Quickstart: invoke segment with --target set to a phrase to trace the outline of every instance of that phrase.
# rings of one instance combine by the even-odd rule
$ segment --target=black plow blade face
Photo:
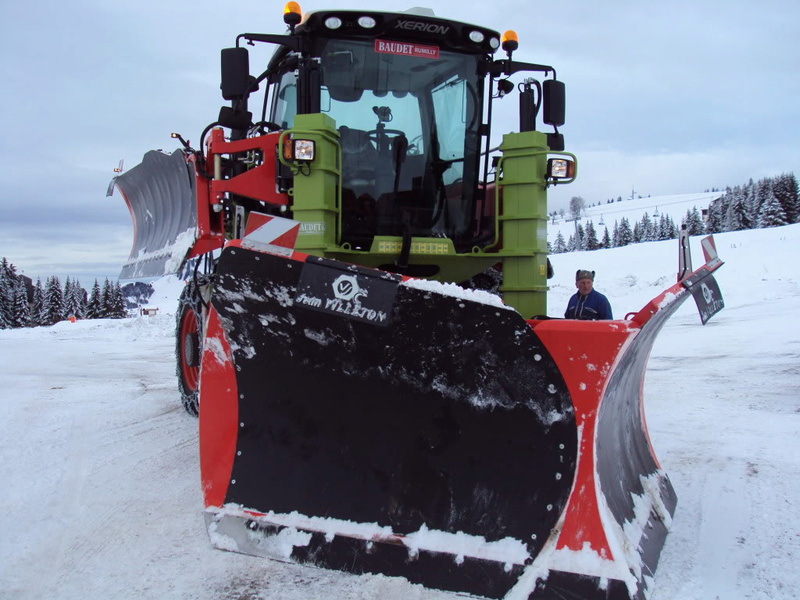
[[[491,296],[286,251],[284,257],[231,245],[223,251],[207,321],[200,375],[200,454],[208,530],[214,544],[221,548],[358,573],[381,573],[439,589],[510,600],[641,600],[646,598],[676,503],[676,496],[649,443],[641,393],[647,360],[659,330],[689,294],[680,283],[666,290],[628,321],[526,320]]]
[[[201,379],[201,459],[211,540],[220,547],[351,571],[397,575],[430,587],[498,598],[505,594],[542,549],[558,523],[571,491],[577,459],[577,425],[565,383],[548,351],[519,314],[481,296],[466,297],[437,284],[403,282],[396,276],[312,257],[306,262],[230,247],[221,256],[206,340]]]

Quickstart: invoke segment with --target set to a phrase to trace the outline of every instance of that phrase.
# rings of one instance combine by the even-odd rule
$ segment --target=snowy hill
[[[722,196],[724,192],[699,193],[628,199],[624,199],[620,202],[606,203],[586,208],[582,214],[580,222],[584,226],[588,221],[592,222],[598,234],[598,238],[602,237],[604,226],[612,233],[615,221],[619,223],[624,216],[631,225],[641,220],[646,212],[652,220],[666,214],[679,226],[686,213],[696,207],[698,211],[706,210],[712,201]],[[575,231],[575,224],[567,211],[564,217],[557,216],[553,223],[552,218],[548,225],[548,239],[552,245],[559,231],[566,241]]]
[[[0,597],[17,599],[302,600],[453,600],[453,596],[384,577],[348,575],[213,550],[205,530],[199,481],[197,423],[180,408],[174,375],[173,303],[180,290],[179,282],[164,280],[150,303],[161,308],[157,316],[130,319],[64,322],[50,328],[0,330],[2,417],[0,424],[0,479],[6,492],[0,520]],[[796,316],[800,311],[800,271],[794,266],[800,251],[800,225],[716,235],[720,256],[726,263],[717,275],[727,307],[703,328],[691,300],[683,305],[662,331],[651,356],[645,387],[647,418],[653,445],[678,494],[678,506],[656,576],[651,600],[790,600],[800,588],[800,531],[796,517],[800,512],[800,354]],[[638,309],[676,279],[677,242],[668,241],[552,257],[556,273],[551,284],[549,315],[562,315],[578,268],[597,269],[597,288],[610,297],[617,317]],[[691,240],[696,263],[700,261],[699,239]]]

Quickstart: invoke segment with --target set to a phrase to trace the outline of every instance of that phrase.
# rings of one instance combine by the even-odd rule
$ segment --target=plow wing
[[[171,155],[156,150],[145,153],[141,164],[115,178],[112,184],[118,187],[129,209],[134,229],[134,237],[131,252],[120,274],[120,279],[134,279],[161,276],[178,272],[195,240],[196,218],[195,182],[194,169],[186,160],[184,151],[176,150]]]
[[[649,444],[640,394],[646,363],[657,332],[690,292],[677,283],[628,321],[526,320],[491,295],[442,284],[418,281],[287,250],[280,256],[234,243],[222,251],[207,319],[200,378],[201,473],[210,538],[220,548],[358,573],[384,573],[435,588],[491,598],[644,599],[676,505],[676,497]],[[705,278],[712,270],[704,266],[694,274]]]

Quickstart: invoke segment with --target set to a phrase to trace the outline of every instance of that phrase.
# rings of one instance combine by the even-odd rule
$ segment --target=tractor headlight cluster
[[[575,175],[575,163],[571,160],[564,158],[549,158],[547,164],[547,177],[554,180],[572,179]]]
[[[307,163],[315,160],[315,141],[306,139],[297,139],[286,136],[283,143],[283,156],[288,161],[303,162]]]

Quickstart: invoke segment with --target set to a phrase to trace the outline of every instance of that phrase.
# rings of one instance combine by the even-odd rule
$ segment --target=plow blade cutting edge
[[[119,189],[129,209],[134,229],[134,238],[128,261],[124,264],[119,278],[123,280],[158,277],[178,272],[194,242],[196,237],[197,210],[195,200],[195,179],[194,168],[186,160],[183,150],[176,150],[171,155],[156,150],[145,153],[141,164],[115,178],[113,182]]]
[[[641,403],[642,378],[656,333],[689,293],[680,285],[673,286],[629,321],[527,321],[489,294],[415,280],[289,251],[279,256],[232,244],[222,252],[207,321],[200,380],[201,471],[209,535],[219,548],[358,573],[383,573],[434,588],[493,598],[644,598],[675,507],[675,496],[649,445]]]

